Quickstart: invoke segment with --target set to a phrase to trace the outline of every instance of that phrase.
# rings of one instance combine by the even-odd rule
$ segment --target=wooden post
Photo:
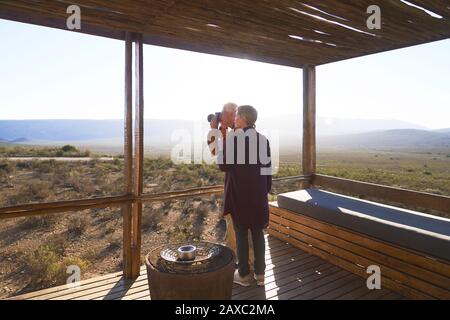
[[[133,195],[137,197],[141,196],[143,192],[143,170],[144,148],[144,143],[143,139],[144,133],[144,104],[143,81],[143,47],[142,34],[136,34],[134,39],[135,45],[135,132],[135,143],[134,166],[133,170],[134,176],[133,191]],[[141,261],[141,222],[143,205],[141,201],[136,201],[133,203],[132,214],[132,242],[133,246],[132,255],[132,277],[134,278],[138,277],[140,273]]]
[[[316,70],[314,66],[305,66],[303,69],[303,144],[302,161],[303,175],[313,175],[316,171]],[[303,188],[309,188],[311,185],[310,181],[303,184]]]
[[[125,181],[124,192],[130,196],[133,192],[133,142],[132,107],[132,37],[131,33],[127,32],[125,42],[125,93],[124,128],[124,173]],[[132,278],[132,204],[130,203],[122,206],[123,220],[123,273],[126,278]]]

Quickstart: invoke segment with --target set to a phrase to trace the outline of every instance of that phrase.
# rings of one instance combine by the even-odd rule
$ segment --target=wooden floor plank
[[[296,248],[292,247],[288,247],[284,249],[277,252],[270,252],[270,251],[266,253],[265,259],[267,260],[271,259],[284,255],[288,253],[292,254],[293,253],[298,252],[298,250]]]
[[[266,269],[265,276],[269,276],[274,273],[276,273],[279,269],[284,267],[286,268],[291,264],[295,262],[299,262],[301,264],[305,259],[310,260],[313,258],[310,255],[305,253],[301,253],[301,254],[293,256],[288,257],[284,259],[268,264],[266,264]],[[237,285],[233,285],[236,290],[236,293],[245,289],[244,287]]]
[[[290,245],[285,242],[278,239],[268,238],[266,235],[265,240],[265,245],[266,249],[274,249],[281,246]]]
[[[381,290],[368,290],[370,291],[366,294],[358,298],[357,300],[378,300],[384,296],[391,292],[391,291],[382,288]]]
[[[366,283],[363,283],[357,288],[335,299],[338,300],[355,300],[369,293],[369,289],[367,287]]]
[[[337,272],[340,270],[338,267],[325,265],[321,268],[317,268],[310,274],[306,273],[300,277],[296,277],[290,281],[286,281],[286,283],[278,285],[268,290],[264,293],[257,296],[253,296],[248,299],[265,300],[284,300],[279,297],[283,294],[291,292],[297,288],[305,286],[318,280],[328,274],[332,274]],[[283,299],[288,301],[288,298]]]
[[[318,261],[312,261],[312,263],[306,263],[300,267],[290,270],[284,273],[278,274],[274,277],[268,278],[266,282],[264,287],[259,288],[257,287],[251,288],[246,288],[242,293],[234,295],[232,299],[251,299],[260,296],[264,293],[264,297],[267,297],[268,292],[277,289],[281,288],[286,285],[300,280],[305,281],[308,276],[316,274],[318,269],[321,270],[327,270],[325,269],[333,267],[329,264]]]
[[[134,283],[128,287],[114,288],[108,288],[101,291],[91,292],[88,294],[81,295],[72,299],[77,300],[111,300],[126,296],[128,292],[136,288],[140,288],[145,287],[148,289],[148,282],[146,278],[143,279]]]
[[[68,289],[66,285],[46,289],[22,295],[11,298],[13,299],[28,300],[26,299],[35,300],[45,300],[62,295],[67,294],[73,293],[84,290],[90,288],[97,287],[106,283],[114,283],[123,280],[122,272],[118,272],[110,275],[107,275],[80,281],[80,285],[77,287]],[[145,270],[144,265],[141,270],[141,276]],[[57,290],[51,290],[55,288]]]
[[[126,290],[131,290],[138,286],[141,288],[147,284],[146,275],[145,269],[141,272],[141,276],[132,284],[123,281],[120,285],[116,284],[117,285],[110,284],[103,286],[97,286],[88,290],[84,290],[82,287],[78,292],[70,295],[63,295],[56,298],[59,299],[75,299],[79,300],[96,299],[102,299],[104,298],[108,300],[115,299],[123,297],[128,294]],[[275,262],[285,260],[293,254],[298,253],[299,250],[291,247],[280,251],[279,250],[279,254],[285,254],[285,256],[276,257]],[[267,259],[271,261],[271,253],[267,254]],[[268,264],[269,268],[272,265]]]
[[[278,299],[282,295],[288,296],[285,298],[281,297],[280,299],[289,299],[289,293],[296,289],[307,285],[320,279],[337,272],[340,270],[338,267],[326,264],[324,264],[319,267],[314,268],[311,272],[306,272],[303,274],[298,274],[293,278],[289,279],[290,281],[281,281],[280,285],[278,285],[265,292],[265,298],[269,300],[270,299]]]
[[[273,248],[268,248],[266,245],[265,254],[275,254],[281,251],[286,250],[290,248],[292,248],[292,246],[282,243],[282,244]]]
[[[144,280],[147,278],[147,273],[141,270],[141,274],[136,280],[132,280],[123,278],[119,278],[116,282],[106,281],[100,282],[96,285],[88,286],[83,286],[62,292],[58,292],[56,295],[52,294],[44,297],[45,299],[56,300],[68,300],[86,295],[111,289],[116,288],[116,291],[121,290],[126,287],[132,286],[136,282]]]
[[[142,286],[131,289],[124,295],[120,297],[114,298],[113,299],[110,295],[107,299],[102,299],[105,300],[133,300],[140,297],[150,294],[148,285],[144,285],[146,286]]]
[[[233,289],[233,300],[294,299],[383,299],[390,300],[403,299],[402,296],[385,289],[373,291],[369,291],[365,285],[365,280],[354,275],[316,256],[310,254],[271,236],[265,235],[266,249],[265,256],[266,262],[265,287],[257,287],[255,283],[247,289],[236,284]],[[128,280],[123,277],[121,272],[114,273],[82,281],[79,287],[68,289],[65,285],[30,293],[13,298],[13,299],[66,300],[70,299],[83,300],[149,300],[150,296],[145,265],[141,267],[141,276],[134,280]]]
[[[358,288],[362,286],[361,285],[365,283],[363,279],[358,277],[353,280],[354,281],[349,281],[343,285],[333,290],[331,290],[327,293],[321,295],[313,299],[316,300],[335,300],[344,295],[348,293],[353,291]]]
[[[20,300],[24,300],[41,297],[47,294],[55,293],[63,291],[68,290],[66,285],[59,286],[48,288],[33,292],[28,293],[11,298],[12,300],[16,298]],[[80,286],[88,285],[91,284],[95,286],[96,282],[104,280],[113,279],[112,281],[116,281],[116,279],[121,278],[123,273],[121,272],[117,272],[109,274],[80,281]]]
[[[285,290],[290,289],[286,292],[278,292],[272,297],[268,299],[270,300],[274,299],[281,300],[289,300],[302,294],[310,291],[323,285],[341,278],[349,274],[348,272],[337,267],[328,270],[322,271],[319,273],[314,274],[310,279],[314,277],[314,281],[310,281],[305,284],[300,282],[294,282],[281,289]]]
[[[308,254],[304,253],[298,254],[298,252],[294,252],[294,253],[284,256],[276,258],[270,261],[266,260],[266,266],[265,277],[268,277],[274,274],[274,272],[278,272],[282,267],[286,268],[289,264],[296,263],[296,261],[298,266],[305,260],[309,261],[314,259],[314,257]],[[237,284],[233,286],[239,291],[239,288],[243,288]]]
[[[292,298],[295,300],[312,300],[322,295],[339,288],[347,283],[355,280],[357,276],[353,274],[349,273],[347,273],[347,274],[339,278],[334,281],[330,281],[320,286],[315,288],[315,289],[305,293],[301,293],[301,294],[294,297]]]
[[[121,300],[138,300],[142,298],[145,298],[146,300],[150,300],[150,294],[148,289],[143,291],[134,293],[135,294],[128,295],[124,298]]]
[[[273,268],[270,270],[266,270],[265,275],[266,286],[276,279],[278,280],[282,273],[290,271],[295,273],[297,268],[301,267],[302,265],[312,263],[316,263],[316,265],[321,265],[319,264],[327,263],[320,259],[317,259],[317,257],[311,256],[307,256],[303,259],[298,259],[287,264]],[[243,286],[236,285],[234,289],[235,294],[239,293],[246,290]]]

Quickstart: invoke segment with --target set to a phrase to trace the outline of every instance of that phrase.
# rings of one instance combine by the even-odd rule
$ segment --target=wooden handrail
[[[311,181],[312,177],[312,175],[301,175],[297,176],[293,176],[277,178],[272,180],[274,182],[288,181],[290,180],[307,181],[307,182]]]
[[[150,203],[152,202],[171,201],[179,199],[210,195],[223,193],[223,185],[213,185],[215,186],[202,187],[176,191],[153,194],[144,194],[138,198],[131,195],[126,195],[87,199],[62,201],[21,205],[0,208],[0,220],[12,218],[68,212],[71,211],[80,211],[88,209],[96,208],[117,207],[134,202]],[[274,182],[293,180],[305,181],[311,179],[313,185],[331,188],[355,194],[371,196],[384,200],[431,209],[449,214],[450,202],[450,197],[443,196],[380,185],[352,180],[317,174],[311,176],[303,175],[273,179]]]
[[[176,200],[176,199],[203,196],[213,194],[218,194],[223,193],[223,186],[219,185],[215,186],[197,188],[178,191],[155,194],[143,194],[142,196],[136,197],[130,195],[126,195],[107,197],[88,199],[62,201],[43,203],[38,203],[0,208],[0,220],[5,219],[59,213],[74,211],[80,211],[88,209],[96,208],[117,207],[134,202],[141,202],[143,203]]]
[[[201,187],[177,191],[154,194],[146,194],[136,197],[132,195],[124,195],[98,198],[60,201],[41,203],[36,203],[14,206],[0,208],[0,220],[5,219],[59,213],[74,211],[80,211],[95,208],[117,207],[134,202],[148,203],[152,202],[171,201],[179,199],[223,193],[223,185],[213,185],[215,186]],[[310,176],[294,176],[275,179],[273,181],[297,180],[301,181],[310,179]]]
[[[314,174],[313,177],[312,182],[314,186],[321,186],[325,188],[331,188],[338,191],[347,192],[351,194],[361,195],[373,197],[377,199],[393,202],[407,206],[413,206],[425,209],[429,209],[448,214],[450,213],[450,197],[421,192],[369,183],[318,174]]]
[[[223,193],[224,187],[221,185],[217,186],[207,187],[202,187],[193,189],[183,190],[184,191],[169,192],[157,194],[146,194],[142,195],[138,201],[145,203],[155,202],[168,201],[186,198],[216,194],[220,194]]]
[[[56,213],[61,213],[73,211],[80,211],[94,208],[119,207],[134,200],[131,195],[124,195],[120,196],[106,197],[99,198],[76,200],[62,201],[43,203],[37,203],[25,205],[15,206],[0,208],[0,220],[5,219],[40,215],[44,215]]]

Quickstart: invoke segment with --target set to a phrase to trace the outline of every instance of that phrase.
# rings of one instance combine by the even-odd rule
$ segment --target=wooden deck
[[[365,280],[351,273],[329,263],[317,257],[300,250],[271,236],[266,236],[266,287],[257,287],[255,283],[250,287],[246,288],[235,285],[233,289],[233,300],[293,300],[316,299],[343,299],[398,300],[404,298],[398,294],[385,289],[372,291],[367,289]],[[69,289],[65,286],[55,287],[15,297],[11,299],[66,300],[150,300],[146,270],[142,266],[140,276],[135,280],[128,280],[122,277],[122,272],[107,275],[82,281],[80,287]]]

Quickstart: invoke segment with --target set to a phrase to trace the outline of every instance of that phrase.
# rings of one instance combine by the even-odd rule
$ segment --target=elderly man
[[[235,230],[238,261],[238,268],[234,276],[234,282],[243,286],[251,285],[249,261],[249,253],[248,232],[251,232],[254,251],[254,277],[260,287],[264,285],[265,261],[265,248],[264,229],[269,225],[268,193],[271,189],[272,182],[271,169],[270,148],[268,139],[256,131],[257,110],[251,106],[240,106],[237,111],[235,119],[235,129],[224,137],[224,142],[218,152],[218,158],[219,168],[226,173],[225,188],[224,214],[231,214]]]
[[[236,103],[228,103],[223,106],[220,123],[214,118],[211,122],[211,130],[208,135],[208,145],[213,156],[218,155],[219,149],[219,145],[223,142],[223,138],[235,127],[234,123],[236,114],[238,107]],[[236,252],[236,239],[233,221],[231,216],[231,212],[227,212],[223,211],[223,216],[226,222],[226,240],[227,246],[231,248]],[[253,243],[249,241],[249,263],[252,269],[253,268],[254,262]],[[225,185],[229,175],[225,172]]]
[[[234,129],[234,122],[236,113],[238,106],[234,103],[226,103],[223,108],[221,115],[220,124],[215,117],[210,123],[212,129],[208,135],[208,145],[213,156],[218,155],[219,142],[216,138],[215,130],[220,130],[221,134],[221,137],[225,137],[229,129]]]

